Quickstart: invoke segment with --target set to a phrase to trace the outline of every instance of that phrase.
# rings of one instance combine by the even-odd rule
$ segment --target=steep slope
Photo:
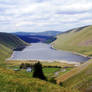
[[[71,30],[70,30],[62,34],[57,36],[57,40],[52,43],[55,48],[58,49],[71,51],[80,53],[88,56],[92,56],[92,26],[87,26],[85,27],[78,28]]]
[[[6,58],[7,58],[11,55],[12,51],[12,50],[8,48],[1,44],[0,45],[0,66],[4,66],[5,64],[5,62],[4,62]]]
[[[5,62],[4,62],[6,58],[8,58],[11,54],[12,53],[12,49],[18,47],[22,46],[26,46],[28,44],[26,43],[25,42],[21,40],[17,37],[11,34],[7,33],[0,33],[0,64],[1,66],[5,65]]]
[[[20,39],[16,36],[8,33],[0,33],[0,44],[1,44],[9,48],[14,48],[27,45],[27,43],[26,43]]]
[[[64,33],[57,36],[57,40],[56,41],[52,43],[56,49],[66,50],[79,53],[87,56],[92,56],[92,26],[84,26],[86,27],[82,27],[70,30]],[[66,73],[63,75],[61,75],[56,78],[57,82],[57,83],[61,83],[64,87],[76,88],[80,90],[82,92],[92,92],[92,60],[89,60],[89,61],[72,70],[71,71]]]
[[[78,67],[63,75],[58,77],[57,80],[59,83],[61,80],[61,84],[62,82],[64,87],[76,88],[80,90],[80,92],[92,92],[92,60],[91,60],[87,62]]]

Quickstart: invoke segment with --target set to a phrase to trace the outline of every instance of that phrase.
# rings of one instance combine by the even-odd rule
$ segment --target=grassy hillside
[[[64,88],[54,84],[44,81],[40,80],[41,79],[28,78],[27,75],[25,75],[15,72],[11,70],[7,70],[2,68],[0,68],[0,92],[80,92],[76,90],[76,91],[72,89],[68,88]]]
[[[87,26],[85,27],[79,28],[71,30],[62,34],[57,36],[57,40],[52,43],[56,49],[66,50],[80,53],[88,56],[92,56],[92,26]]]
[[[0,44],[1,44],[9,48],[14,48],[27,45],[27,43],[26,43],[20,39],[16,36],[8,33],[0,33]]]
[[[3,65],[1,66],[5,65],[5,59],[9,57],[11,55],[12,51],[12,50],[8,48],[1,44],[0,45],[0,65]]]
[[[75,29],[70,30],[64,33],[57,36],[57,40],[52,43],[56,49],[64,50],[69,51],[75,52],[88,56],[92,56],[92,26],[85,26],[87,27],[83,27]],[[76,68],[75,68],[68,72],[64,74],[59,76],[55,79],[58,81],[56,82],[60,84],[60,83],[65,87],[76,88],[80,90],[82,92],[92,92],[92,60],[89,60],[89,61],[83,64]]]
[[[82,65],[78,67],[63,75],[58,77],[57,80],[59,83],[61,81],[62,82],[64,87],[76,88],[80,90],[80,92],[92,92],[92,60],[89,61]]]
[[[3,65],[1,66],[5,65],[5,59],[9,57],[11,55],[12,51],[12,49],[17,47],[20,46],[18,47],[23,46],[27,45],[27,43],[25,43],[25,42],[21,40],[17,37],[11,34],[7,33],[0,33],[0,65]]]

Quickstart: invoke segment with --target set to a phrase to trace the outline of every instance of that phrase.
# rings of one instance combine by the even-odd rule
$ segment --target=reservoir
[[[12,60],[38,60],[53,61],[60,61],[75,62],[84,62],[88,60],[89,58],[79,55],[75,54],[71,52],[66,51],[58,50],[53,49],[50,44],[40,43],[32,43],[31,46],[27,46],[26,48],[21,51],[14,51],[12,55],[9,59]]]

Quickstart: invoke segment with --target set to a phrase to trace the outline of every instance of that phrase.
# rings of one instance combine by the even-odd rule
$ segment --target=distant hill
[[[92,56],[92,26],[85,26],[83,27],[77,28],[64,32],[64,33],[57,36],[57,40],[56,40],[51,44],[53,44],[55,48],[63,50],[69,50],[67,51],[77,52],[88,56]]]
[[[71,31],[78,32],[87,27],[89,26],[84,26],[82,27],[74,28],[69,30],[65,32],[62,32],[63,34],[71,32]]]
[[[39,42],[50,43],[55,40],[56,40],[56,37],[50,36],[46,36],[34,35],[17,35],[18,37],[28,43],[35,43]]]
[[[60,31],[46,31],[42,32],[16,32],[13,34],[20,35],[24,35],[22,36],[27,35],[33,35],[46,36],[55,36],[61,33]]]
[[[56,31],[46,31],[44,32],[36,32],[38,33],[32,32],[17,32],[12,34],[14,34],[23,40],[29,43],[41,42],[50,43],[55,40],[56,40],[56,37],[54,37],[62,32]]]
[[[55,36],[61,33],[60,31],[46,31],[44,32],[39,32],[38,35],[49,36]]]

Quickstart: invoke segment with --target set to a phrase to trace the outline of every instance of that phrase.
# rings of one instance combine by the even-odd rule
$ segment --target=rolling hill
[[[55,48],[57,49],[66,50],[79,53],[87,56],[92,56],[92,26],[86,26],[84,27],[76,28],[63,33],[57,36],[57,40],[56,40],[52,43]]]
[[[50,36],[46,36],[34,35],[15,35],[17,36],[21,39],[28,43],[34,43],[41,42],[46,43],[50,43],[55,40],[56,40],[56,37]]]
[[[31,43],[35,43],[39,42],[50,43],[54,41],[55,39],[56,41],[56,37],[54,37],[62,32],[59,31],[47,31],[43,32],[18,32],[12,33],[17,36],[18,36],[18,37],[26,42]]]
[[[18,35],[22,35],[23,36],[28,35],[32,35],[45,36],[55,36],[61,33],[60,31],[46,31],[42,32],[16,32],[12,34]]]

